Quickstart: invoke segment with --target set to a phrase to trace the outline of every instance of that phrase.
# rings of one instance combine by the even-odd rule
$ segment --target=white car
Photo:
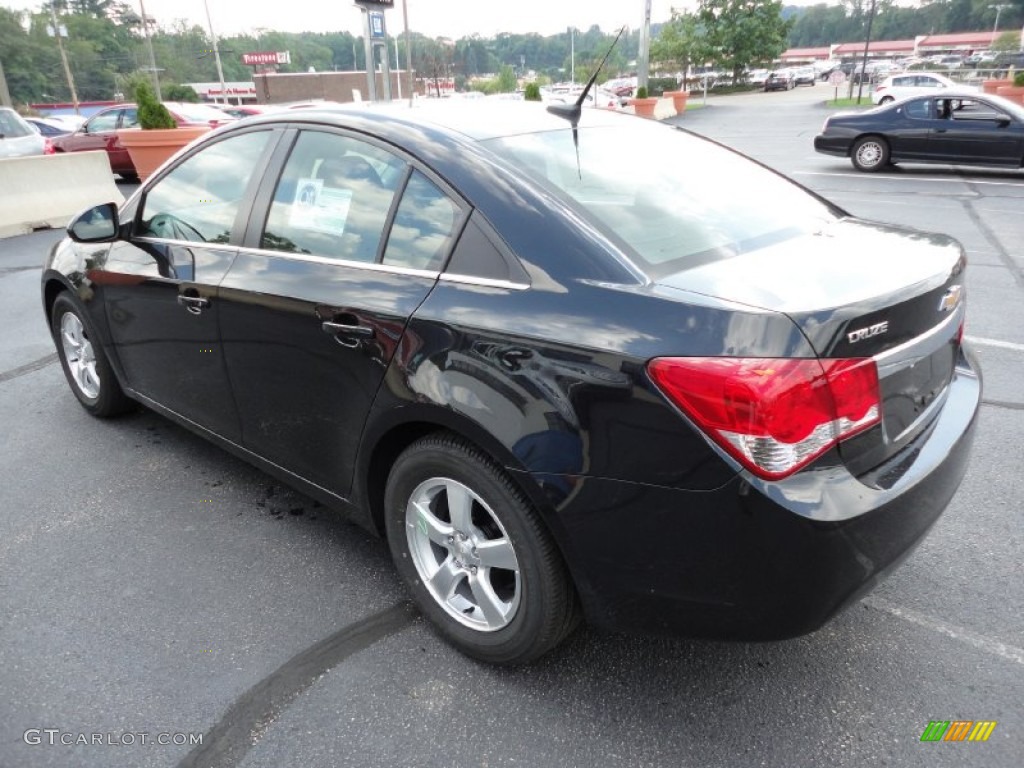
[[[890,76],[877,85],[871,96],[874,104],[883,104],[913,96],[922,95],[946,88],[963,86],[940,74],[923,72],[909,72]]]
[[[48,154],[53,154],[52,144],[17,114],[13,109],[0,107],[0,158],[18,157]]]

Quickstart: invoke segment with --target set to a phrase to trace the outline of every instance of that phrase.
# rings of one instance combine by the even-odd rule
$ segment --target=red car
[[[107,108],[95,114],[73,133],[52,139],[55,152],[89,151],[103,149],[107,152],[112,171],[126,180],[137,181],[138,175],[129,155],[117,137],[118,130],[138,127],[136,104],[122,104]],[[207,125],[213,128],[236,120],[216,108],[201,104],[173,102],[163,102],[179,127]]]

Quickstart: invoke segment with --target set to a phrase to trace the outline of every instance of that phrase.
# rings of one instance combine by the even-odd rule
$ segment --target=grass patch
[[[692,94],[690,98],[687,102],[685,111],[681,114],[685,115],[688,112],[695,110],[704,108],[705,104],[699,101],[696,103],[694,103]]]
[[[827,107],[832,108],[842,108],[855,107],[870,108],[875,106],[872,102],[869,95],[863,95],[859,104],[856,97],[848,98],[844,97],[836,99],[830,99],[825,102]]]

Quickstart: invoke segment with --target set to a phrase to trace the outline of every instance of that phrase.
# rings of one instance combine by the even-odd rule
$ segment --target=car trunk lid
[[[954,368],[962,331],[965,257],[959,244],[952,238],[844,218],[818,232],[678,272],[659,280],[660,284],[787,314],[800,329],[820,358],[873,358],[877,364],[882,403],[880,425],[840,443],[839,452],[849,469],[858,476],[882,463],[927,429],[941,405]]]

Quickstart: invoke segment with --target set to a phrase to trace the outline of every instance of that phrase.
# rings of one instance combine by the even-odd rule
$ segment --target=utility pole
[[[646,88],[648,84],[649,70],[650,29],[651,9],[651,0],[644,0],[644,17],[643,24],[640,31],[639,54],[638,69],[638,88],[642,87]]]
[[[73,78],[67,57],[62,41],[61,29],[56,12],[55,3],[51,1],[50,6],[51,15],[53,22],[54,35],[56,38],[62,62],[72,99],[76,115],[80,114],[79,102]]]
[[[0,59],[0,106],[12,107],[13,105],[4,72],[2,61]]]
[[[144,0],[139,0],[142,19],[143,34],[148,53],[150,65],[150,70],[153,82],[155,94],[158,101],[162,101],[162,95],[159,80],[159,74],[156,65],[154,51],[151,38],[149,34],[148,21],[144,5]]]
[[[414,86],[414,77],[412,67],[412,57],[411,38],[408,17],[408,0],[403,0],[404,33],[405,39],[408,86],[410,106],[412,106],[415,93]]]
[[[570,26],[569,28],[570,44],[570,81],[573,85],[575,82],[575,59],[574,46],[575,28]]]
[[[213,27],[207,0],[204,0],[204,5],[208,22],[217,72],[221,89],[221,95],[225,104],[228,103],[227,91],[222,66],[219,49],[219,42]]]

